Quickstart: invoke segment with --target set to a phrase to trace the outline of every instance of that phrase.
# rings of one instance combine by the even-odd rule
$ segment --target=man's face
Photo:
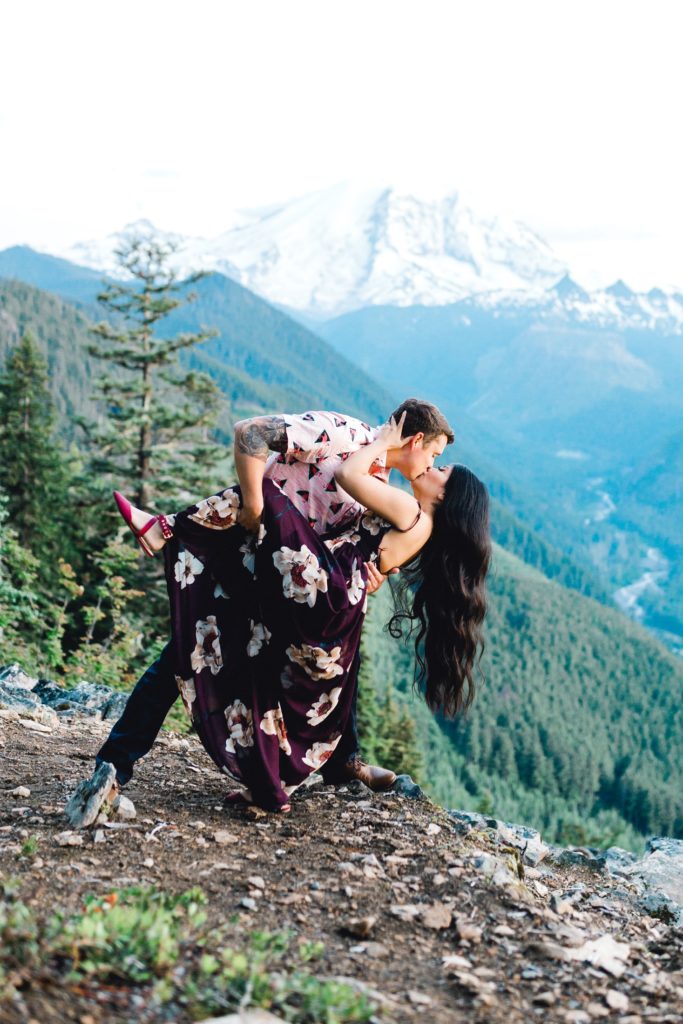
[[[428,441],[418,434],[401,450],[403,456],[400,471],[408,480],[412,481],[431,468],[436,458],[442,454],[448,442],[447,436],[442,434]]]

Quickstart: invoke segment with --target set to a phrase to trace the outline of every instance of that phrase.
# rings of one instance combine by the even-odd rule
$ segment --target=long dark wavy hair
[[[474,674],[484,650],[483,623],[487,607],[485,582],[491,559],[491,547],[488,492],[484,484],[465,466],[455,464],[445,485],[443,500],[434,507],[433,530],[429,540],[411,563],[401,569],[398,585],[393,590],[396,610],[387,627],[393,637],[400,639],[408,623],[408,636],[414,636],[416,656],[415,686],[422,691],[430,708],[452,718],[461,710],[466,712],[475,698]]]

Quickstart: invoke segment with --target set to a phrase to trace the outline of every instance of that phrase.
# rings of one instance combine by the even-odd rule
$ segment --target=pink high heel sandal
[[[144,540],[143,537],[158,521],[165,539],[169,539],[173,536],[173,532],[165,516],[160,514],[151,517],[145,525],[138,531],[132,524],[132,507],[129,501],[119,492],[115,490],[113,493],[118,509],[124,520],[131,530],[137,540],[139,545],[148,557],[154,557],[155,553]]]

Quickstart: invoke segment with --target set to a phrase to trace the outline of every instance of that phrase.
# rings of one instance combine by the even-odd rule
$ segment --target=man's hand
[[[375,563],[371,562],[366,563],[368,571],[368,578],[366,590],[368,595],[374,594],[386,580],[388,575],[394,575],[401,571],[397,568],[392,569],[388,574],[382,574]]]
[[[263,507],[259,508],[245,507],[239,509],[237,515],[237,523],[249,532],[257,532],[260,526]]]

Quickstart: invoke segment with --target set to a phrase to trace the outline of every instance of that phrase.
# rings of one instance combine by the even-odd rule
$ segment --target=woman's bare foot
[[[166,542],[158,520],[144,535],[145,542],[152,551],[156,553],[162,549]],[[142,529],[148,521],[154,518],[154,516],[136,507],[131,505],[131,509],[132,525],[137,532]]]

